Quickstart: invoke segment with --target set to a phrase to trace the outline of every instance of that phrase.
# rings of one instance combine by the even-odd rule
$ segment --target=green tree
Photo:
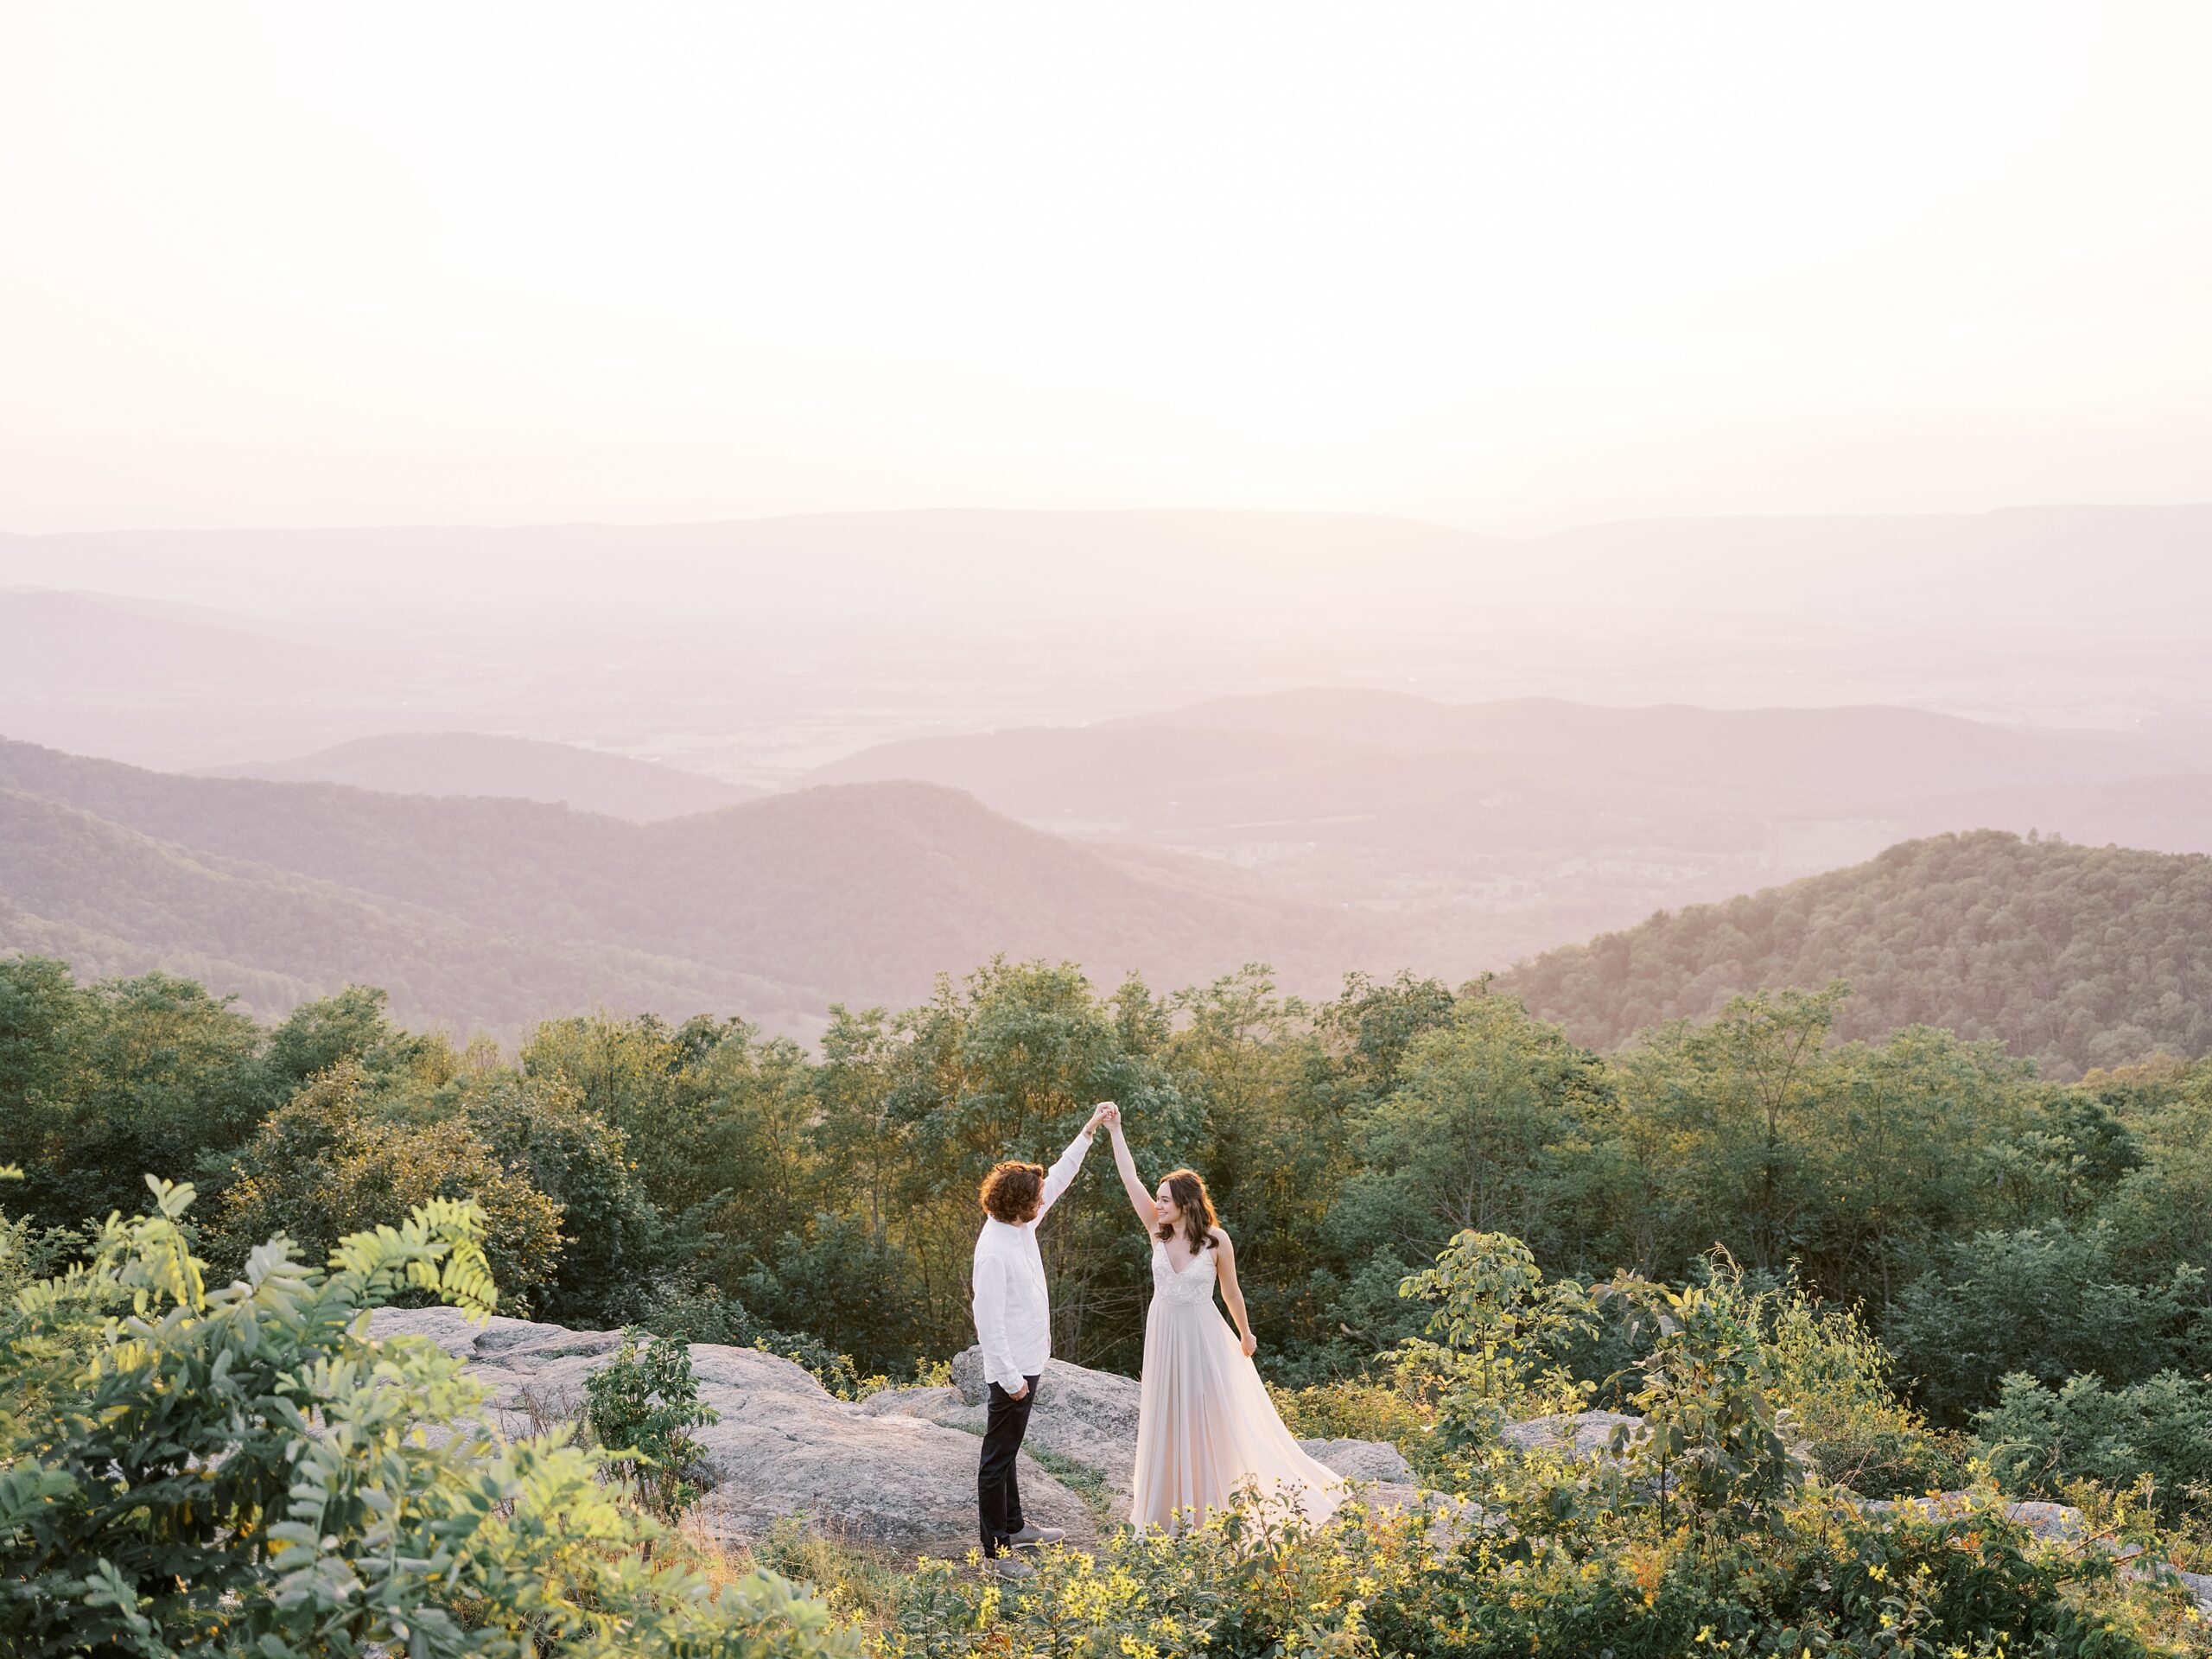
[[[1728,1531],[1764,1526],[1783,1498],[1802,1483],[1806,1470],[1800,1455],[1783,1438],[1774,1368],[1760,1332],[1757,1302],[1744,1293],[1739,1272],[1724,1258],[1707,1284],[1676,1289],[1628,1274],[1597,1288],[1594,1299],[1625,1306],[1630,1338],[1648,1339],[1648,1350],[1633,1363],[1636,1382],[1629,1396],[1642,1422],[1615,1430],[1615,1449],[1628,1453],[1633,1469],[1650,1477],[1649,1492],[1663,1528],[1678,1510],[1703,1537],[1709,1553]]]
[[[226,1153],[244,1141],[276,1099],[260,1062],[263,1034],[251,1020],[193,982],[159,972],[72,991],[62,964],[32,961],[0,964],[0,1094],[1,1155],[20,1162],[27,1173],[22,1201],[41,1224],[66,1226],[137,1204],[145,1170],[194,1168],[205,1155]]]
[[[1957,1151],[2015,1115],[2025,1070],[1994,1044],[1963,1044],[1950,1033],[1916,1026],[1878,1046],[1848,1045],[1828,1060],[1826,1100],[1807,1128],[1816,1206],[1803,1239],[1809,1271],[1824,1294],[1840,1301],[1870,1300],[1882,1309],[1927,1264],[1934,1243],[1971,1229],[1980,1206],[1976,1170]]]
[[[395,1224],[416,1207],[437,1198],[472,1201],[483,1217],[485,1249],[505,1285],[508,1310],[526,1314],[555,1278],[561,1249],[561,1207],[522,1173],[503,1166],[480,1137],[460,1117],[416,1123],[379,1110],[372,1080],[357,1061],[345,1061],[320,1076],[308,1088],[274,1113],[235,1160],[218,1223],[218,1249],[226,1264],[245,1261],[252,1241],[282,1235],[308,1252],[324,1254],[352,1231]]]
[[[683,1241],[673,1236],[648,1198],[625,1133],[586,1109],[566,1081],[500,1072],[460,1081],[435,1107],[472,1132],[506,1181],[520,1179],[558,1208],[561,1229],[557,1266],[537,1305],[542,1318],[601,1328],[635,1317],[655,1277],[675,1268]]]
[[[1309,1343],[1324,1331],[1325,1300],[1313,1294],[1314,1275],[1332,1267],[1338,1255],[1326,1227],[1329,1205],[1343,1181],[1357,1166],[1357,1148],[1346,1111],[1336,1091],[1317,1085],[1327,1063],[1309,1010],[1300,1000],[1281,996],[1268,968],[1251,963],[1239,972],[1167,999],[1173,1027],[1156,1046],[1181,1096],[1202,1115],[1203,1128],[1190,1161],[1206,1173],[1217,1207],[1235,1230],[1241,1279],[1255,1324],[1268,1332],[1270,1348]]]
[[[1431,1308],[1421,1338],[1404,1344],[1403,1354],[1429,1375],[1445,1379],[1439,1421],[1455,1446],[1491,1440],[1507,1416],[1580,1408],[1588,1390],[1572,1382],[1555,1363],[1560,1351],[1597,1328],[1594,1304],[1584,1287],[1573,1280],[1548,1281],[1525,1243],[1507,1235],[1466,1230],[1456,1235],[1431,1266],[1404,1279],[1399,1294]]]
[[[1839,982],[1815,994],[1790,989],[1732,998],[1711,1025],[1674,1025],[1647,1034],[1622,1069],[1626,1141],[1643,1160],[1642,1207],[1673,1224],[1663,1231],[1646,1227],[1659,1268],[1678,1274],[1713,1243],[1725,1243],[1760,1269],[1782,1270],[1808,1236],[1808,1211],[1817,1204],[1817,1166],[1809,1156],[1818,1110],[1834,1091],[1834,1062],[1822,1047],[1849,988]]]
[[[1016,1157],[1049,1164],[1082,1126],[1096,1100],[1121,1102],[1130,1132],[1162,1170],[1191,1156],[1200,1138],[1201,1116],[1174,1085],[1155,1046],[1166,1038],[1166,1017],[1140,986],[1128,985],[1103,1001],[1075,966],[996,962],[956,986],[944,981],[931,1001],[903,1016],[890,1109],[906,1127],[910,1154],[899,1196],[900,1217],[893,1236],[915,1260],[930,1340],[947,1351],[972,1341],[969,1280],[980,1180],[995,1162]],[[1056,1350],[1086,1364],[1112,1360],[1132,1370],[1148,1283],[1141,1239],[1109,1191],[1074,1192],[1040,1236],[1054,1310]],[[1094,1166],[1087,1179],[1111,1182],[1111,1173]]]
[[[1408,1041],[1395,1065],[1397,1088],[1359,1116],[1357,1169],[1343,1183],[1328,1222],[1355,1267],[1340,1312],[1382,1340],[1409,1332],[1408,1312],[1395,1305],[1399,1280],[1459,1233],[1529,1236],[1554,1249],[1567,1230],[1555,1224],[1562,1148],[1582,1135],[1586,1116],[1605,1096],[1604,1070],[1594,1056],[1570,1043],[1558,1027],[1533,1020],[1510,998],[1484,994],[1459,1000],[1447,1021],[1430,1026]]]
[[[600,1478],[606,1459],[555,1436],[499,1444],[478,1423],[484,1395],[434,1344],[369,1336],[364,1314],[406,1288],[485,1312],[495,1296],[471,1206],[434,1202],[390,1228],[342,1239],[326,1273],[302,1267],[281,1241],[255,1248],[241,1280],[211,1294],[182,1224],[192,1189],[154,1182],[155,1210],[105,1230],[89,1269],[20,1292],[0,1324],[0,1351],[14,1387],[53,1402],[53,1410],[0,1416],[0,1644],[13,1655],[228,1653],[276,1659],[361,1655],[370,1645],[436,1658],[645,1656],[852,1655],[856,1644],[782,1581],[758,1573],[717,1590],[677,1563],[646,1564],[660,1530]],[[124,1318],[87,1321],[86,1309],[120,1298]],[[78,1357],[89,1322],[96,1362]]]
[[[848,1355],[867,1374],[899,1373],[911,1369],[923,1351],[917,1268],[911,1254],[862,1215],[823,1212],[813,1217],[805,1235],[786,1234],[767,1259],[754,1267],[740,1286],[745,1304],[769,1325],[816,1336],[832,1351]]]

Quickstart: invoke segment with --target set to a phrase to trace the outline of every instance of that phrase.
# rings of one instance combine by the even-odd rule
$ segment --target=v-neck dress
[[[1243,1353],[1238,1336],[1215,1306],[1217,1250],[1204,1249],[1179,1272],[1171,1264],[1164,1242],[1154,1241],[1154,1294],[1147,1317],[1131,1520],[1138,1528],[1158,1527],[1172,1533],[1228,1504],[1236,1492],[1250,1491],[1272,1512],[1297,1512],[1315,1525],[1329,1518],[1345,1496],[1344,1480],[1304,1452],[1281,1421],[1250,1357]]]

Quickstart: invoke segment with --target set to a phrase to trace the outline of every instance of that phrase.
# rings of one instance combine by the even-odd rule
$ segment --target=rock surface
[[[1025,1444],[1074,1461],[1106,1484],[1124,1510],[1132,1493],[1141,1387],[1135,1380],[1054,1359],[1040,1376]],[[874,1396],[859,1408],[872,1414],[914,1417],[980,1434],[987,1413],[980,1349],[969,1348],[951,1361],[952,1387],[899,1390]],[[1413,1501],[1415,1492],[1414,1472],[1395,1448],[1383,1442],[1344,1439],[1300,1442],[1309,1455],[1351,1480],[1371,1484],[1369,1501],[1394,1507]]]
[[[1501,1431],[1502,1439],[1525,1452],[1546,1449],[1579,1459],[1601,1454],[1611,1455],[1614,1429],[1624,1426],[1633,1429],[1643,1421],[1637,1415],[1604,1411],[1586,1411],[1582,1413],[1542,1416],[1505,1425]]]
[[[1324,1440],[1301,1440],[1299,1443],[1306,1454],[1350,1480],[1407,1486],[1415,1482],[1414,1471],[1396,1447],[1386,1442],[1344,1438]]]
[[[2086,1519],[2082,1510],[2072,1506],[2041,1501],[2006,1501],[2000,1505],[2004,1518],[2044,1540],[2056,1542],[2076,1542],[2087,1535]],[[1908,1508],[1931,1520],[1947,1520],[1973,1513],[1989,1501],[1967,1491],[1958,1490],[1921,1497],[1866,1501],[1858,1506],[1866,1513],[1884,1514]]]
[[[796,1363],[753,1350],[695,1343],[690,1349],[702,1400],[720,1414],[719,1422],[696,1432],[715,1484],[694,1515],[710,1534],[733,1538],[756,1536],[785,1516],[799,1517],[826,1534],[885,1552],[961,1556],[975,1543],[976,1440],[912,1414],[871,1413],[835,1399]],[[620,1336],[496,1317],[480,1329],[454,1309],[380,1309],[372,1318],[375,1336],[423,1335],[467,1363],[472,1376],[488,1390],[493,1427],[512,1436],[582,1415],[586,1377],[609,1362]],[[1066,1530],[1071,1541],[1094,1541],[1096,1529],[1090,1506],[1033,1461],[1025,1458],[1019,1475],[1028,1519]]]

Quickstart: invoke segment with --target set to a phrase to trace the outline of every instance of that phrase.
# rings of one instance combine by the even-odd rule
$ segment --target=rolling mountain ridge
[[[333,782],[392,794],[508,797],[564,805],[641,823],[714,810],[759,797],[762,791],[616,754],[526,738],[450,732],[390,734],[359,739],[289,760],[243,763],[203,769],[202,775],[269,780]]]
[[[1721,710],[1676,706],[1613,708],[1540,698],[1460,704],[1368,689],[1312,689],[1230,698],[1082,727],[1035,727],[904,741],[861,752],[811,774],[823,782],[917,776],[968,791],[988,805],[1040,827],[1109,836],[1250,865],[1309,899],[1420,915],[1452,930],[1474,961],[1500,963],[1640,920],[1655,910],[1706,901],[1858,861],[1910,836],[1986,827],[2053,831],[2177,852],[2200,847],[2186,804],[2212,785],[2202,760],[2123,734],[2012,728],[1897,706]]]
[[[1078,843],[1020,825],[942,785],[908,782],[826,785],[646,825],[516,799],[385,795],[343,785],[175,777],[0,742],[0,949],[60,955],[93,976],[166,969],[199,977],[266,1017],[350,982],[385,985],[403,1020],[517,1033],[542,1017],[584,1008],[734,1013],[802,1037],[817,1030],[831,1002],[912,1004],[936,978],[1004,956],[1077,960],[1105,983],[1135,970],[1162,990],[1268,961],[1288,988],[1325,996],[1350,969],[1469,973],[1465,945],[1387,917],[1300,904],[1274,886],[1211,861]],[[1918,1022],[2004,1040],[2064,1075],[2155,1052],[2212,1052],[2212,860],[1979,831],[1905,842],[1859,865],[1674,913],[1520,962],[1497,982],[1588,1044],[1616,1047],[1658,1021],[1707,1016],[1736,991],[1851,979],[1843,1034],[1871,1036]]]
[[[0,741],[0,784],[10,817],[0,858],[1,944],[23,950],[73,930],[117,967],[183,964],[272,1013],[308,991],[363,979],[386,984],[410,1019],[481,1023],[510,1033],[549,1014],[599,1004],[680,1015],[715,1008],[796,1032],[814,1028],[831,1001],[918,1001],[939,972],[963,972],[1000,953],[1078,960],[1108,982],[1136,970],[1161,986],[1205,980],[1265,959],[1301,989],[1332,990],[1347,968],[1392,968],[1409,955],[1389,920],[1303,905],[1230,868],[1153,858],[1122,859],[1012,823],[950,789],[912,783],[811,789],[647,825],[518,799],[387,795],[338,785],[179,777]]]

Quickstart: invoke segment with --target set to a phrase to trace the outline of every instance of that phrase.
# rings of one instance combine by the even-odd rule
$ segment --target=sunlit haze
[[[2202,211],[2212,10],[2183,6],[404,6],[10,7],[0,36],[0,950],[60,955],[81,975],[187,971],[266,1016],[342,982],[390,984],[404,1015],[514,1031],[561,1007],[721,1008],[804,1037],[839,999],[895,1002],[1003,952],[1179,986],[1262,960],[1300,995],[1332,995],[1348,970],[1475,975],[1650,917],[1852,868],[1915,839],[1986,830],[2193,856],[2212,840],[2212,216]]]
[[[0,20],[0,530],[682,519],[923,506],[1313,508],[1395,513],[1506,533],[1647,514],[1969,510],[2054,501],[2159,503],[2212,498],[2212,219],[2201,206],[2212,140],[2212,9],[2176,5],[1734,6],[16,6]]]
[[[1496,1653],[1950,1652],[2212,1654],[2212,0],[0,0],[0,1654],[510,1652],[868,1659],[1194,1648],[1467,1659]]]

